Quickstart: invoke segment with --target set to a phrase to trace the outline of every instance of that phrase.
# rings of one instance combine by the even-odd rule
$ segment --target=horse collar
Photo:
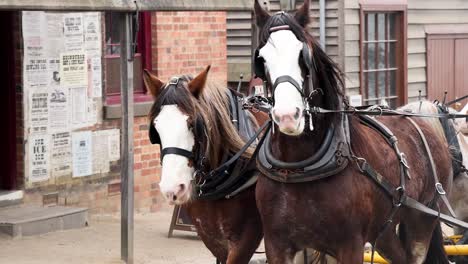
[[[348,163],[349,150],[348,146],[349,140],[349,123],[346,115],[342,115],[341,123],[339,126],[330,128],[320,149],[312,156],[300,162],[286,162],[280,161],[272,156],[269,144],[271,133],[267,136],[266,141],[261,147],[257,161],[258,169],[269,178],[280,182],[289,183],[310,182],[334,175],[345,169]]]

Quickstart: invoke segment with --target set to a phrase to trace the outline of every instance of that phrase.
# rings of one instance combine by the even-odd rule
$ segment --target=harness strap
[[[442,198],[443,201],[446,207],[449,211],[452,216],[456,218],[456,215],[448,200],[446,196],[446,193],[438,179],[437,172],[434,160],[430,149],[426,138],[423,132],[419,126],[415,121],[410,118],[406,117],[407,120],[409,120],[411,124],[415,127],[419,134],[423,143],[430,162],[431,166],[432,173],[434,178],[435,186],[437,193],[439,196],[438,197]],[[436,202],[437,200],[433,201]]]
[[[229,90],[227,94],[228,94],[230,111],[231,120],[238,132],[240,129],[239,121],[240,123],[238,111],[237,98],[234,97],[237,95],[234,95],[232,90]]]
[[[199,197],[203,196],[203,198],[210,198],[208,199],[220,198],[220,195],[227,199],[233,196],[229,194],[225,195],[225,191],[236,182],[245,175],[248,170],[251,169],[254,162],[258,153],[259,148],[256,148],[254,152],[251,157],[247,163],[243,168],[240,173],[237,173],[237,177],[231,177],[227,179],[213,191],[208,194],[203,194],[203,190],[206,188],[212,187],[212,184],[208,183],[204,185],[199,186]],[[266,121],[258,130],[253,137],[249,139],[249,140],[240,151],[235,154],[232,158],[222,165],[216,169],[210,172],[210,177],[212,178],[224,172],[229,168],[231,164],[238,161],[241,156],[254,141],[258,138],[262,131],[266,129],[268,130],[272,122]],[[259,141],[259,145],[263,143],[266,133],[265,133]]]
[[[275,80],[275,82],[273,86],[273,94],[279,84],[284,83],[286,82],[291,84],[297,89],[300,94],[304,97],[304,95],[300,85],[295,79],[288,75],[284,75],[279,77]]]
[[[254,151],[252,155],[244,167],[238,175],[240,176],[245,175],[247,171],[253,167],[254,167],[256,159],[257,156],[260,148],[257,147]],[[219,188],[222,192],[226,185],[227,186],[228,186],[238,179],[229,178],[225,183],[223,183]],[[264,141],[267,133],[264,133],[264,134],[259,141],[259,145],[263,144]],[[270,128],[271,122],[266,122],[266,127],[267,131]],[[232,197],[232,194],[229,194],[225,196],[226,200]],[[265,129],[265,125],[261,127]],[[259,130],[263,132],[263,129]]]
[[[161,162],[166,154],[173,154],[185,157],[190,160],[194,160],[194,156],[192,152],[181,148],[173,147],[169,147],[167,148],[163,148],[161,151]]]
[[[217,168],[213,170],[210,172],[210,176],[216,175],[221,172],[225,171],[227,169],[241,157],[250,146],[258,137],[265,128],[270,125],[271,122],[266,121],[259,129],[258,129],[254,136],[250,138],[242,148],[233,156],[226,162]]]
[[[449,106],[456,103],[461,101],[467,98],[468,98],[468,95],[465,95],[465,96],[458,98],[449,102],[444,105]]]
[[[408,207],[419,211],[425,214],[435,217],[440,218],[443,222],[463,228],[468,230],[468,223],[462,221],[450,216],[441,213],[428,207],[412,198],[405,195],[401,197],[400,202],[404,205]],[[377,172],[366,162],[359,166],[364,175],[368,176],[390,197],[394,199],[393,193],[399,190],[393,189],[392,184],[387,181],[382,175]]]

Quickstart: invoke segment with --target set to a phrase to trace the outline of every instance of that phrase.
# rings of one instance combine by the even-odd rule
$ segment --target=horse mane
[[[306,42],[309,46],[312,52],[312,59],[315,66],[315,80],[323,91],[324,107],[331,109],[342,109],[343,105],[344,95],[343,91],[344,87],[344,75],[337,65],[325,52],[317,41],[306,29],[301,26],[291,14],[285,13],[277,13],[269,18],[262,29],[259,35],[259,48],[263,47],[268,41],[270,37],[270,28],[285,25],[289,25],[289,30],[293,32],[299,41]]]
[[[198,135],[194,132],[196,142],[201,141],[198,137],[202,136],[206,142],[205,156],[208,160],[210,167],[213,168],[219,166],[222,161],[223,155],[226,151],[235,153],[241,149],[245,143],[239,135],[237,130],[232,123],[229,108],[229,100],[226,92],[226,88],[220,84],[215,82],[207,82],[201,92],[198,98],[195,98],[188,89],[188,83],[194,78],[189,75],[178,76],[181,80],[176,87],[174,86],[165,87],[154,103],[150,111],[148,116],[151,121],[157,117],[164,105],[177,105],[180,110],[189,116],[188,123],[192,125],[192,130],[198,118],[201,118],[203,125],[203,131],[204,135]],[[253,152],[250,148],[244,155],[249,158]]]

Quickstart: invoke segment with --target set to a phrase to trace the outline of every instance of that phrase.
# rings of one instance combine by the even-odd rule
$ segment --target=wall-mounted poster
[[[49,127],[51,131],[67,131],[69,128],[69,106],[68,102],[69,96],[68,89],[61,89],[58,87],[51,87],[49,94]]]
[[[46,53],[48,58],[58,59],[60,55],[60,52],[63,52],[65,50],[64,37],[63,13],[57,13],[55,12],[51,13],[47,12],[45,15],[47,28],[47,51]]]
[[[32,182],[47,180],[49,177],[49,135],[41,134],[43,135],[34,135],[30,136],[29,141],[29,180]]]
[[[47,37],[46,39],[47,26],[45,16],[45,12],[24,12],[22,18],[23,30],[24,48],[23,71],[24,86],[27,88],[46,88],[48,84],[47,57],[46,50],[47,52]]]
[[[102,130],[93,132],[92,138],[93,144],[93,174],[106,173],[110,171],[110,164],[108,152],[108,143],[109,130]]]
[[[72,154],[71,137],[70,132],[63,132],[59,133],[52,134],[51,153],[51,158],[50,162],[51,166],[51,177],[58,177],[71,174],[72,170]]]
[[[68,13],[64,14],[63,18],[64,32],[64,42],[66,51],[80,51],[84,50],[84,42],[83,19],[83,13],[73,12],[75,13]]]
[[[102,72],[101,57],[94,57],[89,60],[90,66],[90,75],[89,86],[91,90],[92,97],[102,97]]]
[[[108,130],[108,141],[109,141],[108,145],[109,149],[108,148],[110,162],[111,161],[116,161],[120,159],[120,130],[118,129],[110,129],[112,130]]]
[[[72,146],[73,168],[73,177],[78,177],[87,176],[92,174],[92,131],[83,131],[81,132],[74,132],[72,135]]]
[[[88,72],[86,54],[84,53],[62,53],[60,56],[60,79],[61,85],[66,86],[88,86]]]
[[[83,17],[84,19],[84,30],[85,50],[89,57],[101,57],[101,31],[100,16],[99,12],[90,12],[88,13],[84,13]]]
[[[88,124],[88,119],[87,115],[88,111],[88,102],[86,94],[86,87],[77,87],[75,88],[70,88],[70,122],[72,129],[77,128],[86,127]]]
[[[29,111],[30,131],[29,129],[30,134],[43,134],[47,133],[48,129],[49,121],[49,117],[48,110],[49,112],[48,101],[48,97],[49,95],[47,91],[43,89],[38,90],[30,91],[29,100]]]

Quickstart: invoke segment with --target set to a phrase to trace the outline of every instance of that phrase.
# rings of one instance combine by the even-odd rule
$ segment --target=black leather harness
[[[400,169],[401,173],[400,186],[395,187],[379,173],[373,169],[371,165],[364,159],[355,156],[353,157],[356,161],[361,172],[375,182],[394,202],[394,212],[392,212],[389,218],[390,223],[396,211],[402,205],[414,209],[434,217],[440,218],[441,221],[467,229],[468,228],[468,224],[455,218],[455,215],[449,204],[444,190],[441,183],[439,182],[434,161],[426,139],[424,134],[417,124],[410,117],[405,117],[416,129],[424,145],[424,148],[431,164],[431,168],[435,184],[436,194],[431,202],[427,206],[406,195],[405,190],[405,184],[406,178],[410,178],[408,171],[409,167],[404,154],[399,151],[397,144],[398,141],[391,131],[384,125],[376,119],[365,116],[359,116],[363,124],[368,126],[375,130],[387,140],[393,147],[400,162]],[[441,213],[429,207],[437,206],[437,201],[440,197],[453,216],[449,216]]]
[[[201,179],[197,179],[198,183],[198,197],[204,199],[216,200],[217,199],[230,198],[247,188],[256,184],[256,170],[254,162],[255,158],[255,151],[252,158],[248,159],[241,157],[248,147],[256,145],[254,143],[263,130],[267,127],[267,123],[256,132],[254,128],[254,122],[248,112],[242,108],[243,101],[240,94],[230,89],[228,93],[229,98],[231,118],[233,123],[238,130],[242,139],[246,140],[246,145],[238,152],[234,154],[230,153],[226,153],[222,165],[208,172],[199,171]]]
[[[312,156],[300,162],[284,162],[275,158],[271,152],[271,131],[269,131],[265,140],[265,144],[261,145],[257,161],[257,167],[264,175],[276,181],[287,183],[294,183],[315,181],[330,176],[334,175],[345,169],[349,162],[348,158],[349,127],[346,115],[341,115],[341,125],[337,127],[332,127],[328,130],[321,148]]]

